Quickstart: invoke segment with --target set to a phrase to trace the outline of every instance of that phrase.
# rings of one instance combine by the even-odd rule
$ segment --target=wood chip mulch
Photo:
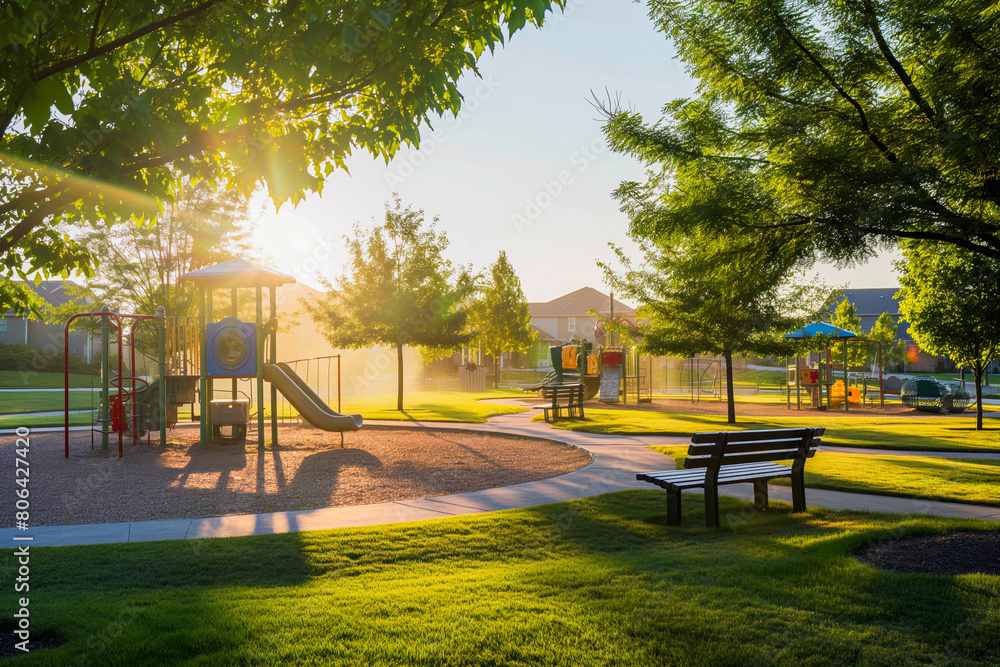
[[[1000,575],[1000,531],[990,532],[962,532],[914,536],[868,543],[854,553],[857,558],[878,568],[907,573],[923,573],[943,575],[978,573]]]
[[[548,478],[576,470],[592,462],[587,450],[542,440],[490,434],[406,428],[391,429],[367,428],[346,435],[343,449],[338,434],[300,426],[281,426],[277,445],[258,450],[254,434],[245,442],[198,444],[199,428],[184,427],[168,431],[168,445],[125,442],[124,459],[117,458],[117,437],[113,436],[110,449],[102,452],[99,441],[93,451],[89,432],[72,433],[69,459],[63,457],[63,434],[37,434],[30,437],[30,522],[31,526],[196,518],[366,504],[475,491]],[[16,437],[0,437],[0,467],[13,472]],[[1,526],[12,527],[15,515],[15,493],[0,496]]]

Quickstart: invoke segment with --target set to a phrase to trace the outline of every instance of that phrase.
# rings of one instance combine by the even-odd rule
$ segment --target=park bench
[[[564,409],[568,418],[584,419],[584,410],[583,406],[584,396],[584,385],[575,383],[565,383],[542,386],[542,395],[545,400],[550,401],[550,405],[543,406],[545,422],[550,422],[550,412],[552,420],[561,418]]]
[[[825,429],[821,427],[730,432],[694,433],[683,469],[655,472],[636,473],[637,480],[654,483],[667,491],[668,524],[675,526],[681,524],[681,492],[686,489],[704,488],[706,524],[710,528],[719,526],[718,491],[719,485],[751,482],[754,486],[754,501],[757,509],[766,509],[768,502],[767,482],[772,479],[790,477],[792,486],[793,512],[806,511],[803,471],[806,458],[814,456]],[[792,460],[791,467],[775,461]]]

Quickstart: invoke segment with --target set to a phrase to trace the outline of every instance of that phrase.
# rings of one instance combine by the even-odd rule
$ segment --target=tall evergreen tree
[[[472,325],[477,339],[484,351],[494,359],[494,384],[498,385],[501,377],[500,360],[505,352],[525,352],[536,339],[527,303],[518,277],[505,252],[501,251],[496,261],[490,268],[489,277],[480,290],[480,294],[472,306]]]
[[[473,291],[473,282],[468,273],[454,266],[443,256],[448,244],[445,234],[436,232],[434,223],[424,228],[424,211],[402,206],[399,196],[395,195],[393,208],[386,202],[384,223],[369,230],[355,226],[353,238],[347,238],[349,262],[325,299],[305,306],[332,347],[356,349],[384,345],[395,347],[397,354],[397,410],[403,411],[403,347],[418,346],[435,349],[454,349],[468,342],[472,336],[466,331],[467,313],[458,306]]]

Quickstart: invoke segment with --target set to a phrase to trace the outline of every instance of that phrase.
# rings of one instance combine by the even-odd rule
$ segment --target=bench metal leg
[[[793,471],[791,478],[793,506],[793,512],[804,512],[807,510],[806,506],[804,480],[804,475],[803,471]]]
[[[704,494],[705,502],[706,526],[710,528],[718,527],[720,522],[719,515],[719,510],[718,487],[714,485],[706,485]]]
[[[759,480],[753,482],[754,490],[754,500],[755,508],[759,510],[763,510],[767,509],[769,502],[767,480]]]
[[[678,489],[667,490],[667,524],[673,526],[680,526],[682,515],[681,508],[681,491]]]

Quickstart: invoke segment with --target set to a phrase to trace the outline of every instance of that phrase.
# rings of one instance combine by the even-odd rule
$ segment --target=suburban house
[[[528,303],[532,324],[538,332],[538,341],[528,357],[536,367],[549,365],[548,349],[552,346],[567,342],[572,338],[582,339],[597,344],[605,344],[602,327],[598,327],[599,317],[610,317],[612,298],[590,287],[584,287],[575,291],[547,302]],[[623,318],[635,323],[636,309],[614,299],[614,318]]]
[[[843,297],[855,305],[856,315],[860,318],[862,331],[858,333],[863,335],[870,331],[880,316],[884,313],[889,313],[897,325],[897,340],[912,341],[909,331],[909,323],[901,317],[895,295],[899,288],[869,288],[853,289],[842,290]],[[839,297],[837,304],[843,299]]]
[[[898,303],[895,297],[900,288],[893,288],[870,288],[842,290],[843,295],[855,306],[856,314],[860,319],[862,331],[857,333],[864,335],[868,333],[882,313],[890,313],[897,325],[897,339],[906,342],[910,348],[903,366],[904,373],[937,373],[955,370],[955,364],[949,358],[930,354],[919,349],[909,331],[909,323],[901,316]],[[995,359],[988,369],[992,373],[1000,372],[1000,366]]]
[[[25,345],[31,348],[51,352],[62,352],[64,348],[64,324],[52,324],[15,315],[8,311],[0,320],[0,343]],[[36,285],[32,283],[27,283],[45,302],[52,306],[60,306],[74,299],[66,289],[78,286],[71,281],[44,281]],[[86,331],[72,331],[69,338],[70,352],[86,362],[91,362],[96,342],[91,340]]]

